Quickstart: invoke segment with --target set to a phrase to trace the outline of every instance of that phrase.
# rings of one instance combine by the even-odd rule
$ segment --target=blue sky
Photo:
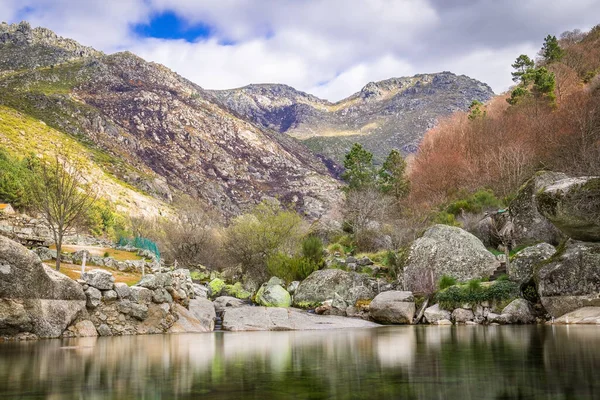
[[[221,89],[241,86],[252,83],[284,83],[335,102],[357,91],[369,82],[394,77],[447,70],[488,82],[497,93],[506,90],[511,83],[510,65],[521,52],[535,57],[544,36],[578,28],[585,30],[600,22],[600,0],[505,0],[501,1],[477,0],[260,0],[1,0],[0,20],[13,23],[25,19],[35,26],[42,26],[108,53],[129,50],[148,60],[161,63],[208,89]]]

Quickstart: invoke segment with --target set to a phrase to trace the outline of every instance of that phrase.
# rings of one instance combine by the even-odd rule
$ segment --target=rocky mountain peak
[[[8,24],[3,21],[0,25],[0,70],[12,70],[50,66],[77,59],[89,57],[99,57],[104,54],[88,46],[83,46],[74,40],[61,37],[49,29],[41,27],[32,28],[27,21],[13,24]]]

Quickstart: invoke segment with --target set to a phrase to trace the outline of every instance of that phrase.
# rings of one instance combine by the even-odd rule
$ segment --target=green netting
[[[156,243],[151,240],[147,238],[139,237],[132,238],[120,237],[118,244],[120,246],[131,246],[140,249],[149,251],[156,255],[157,258],[160,259],[160,252]]]

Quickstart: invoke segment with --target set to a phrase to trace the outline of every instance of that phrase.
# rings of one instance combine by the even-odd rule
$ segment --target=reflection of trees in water
[[[99,398],[127,399],[194,398],[204,394],[216,399],[249,397],[272,398],[403,398],[412,399],[447,398],[466,399],[545,398],[552,393],[572,398],[593,398],[598,389],[594,373],[600,366],[600,331],[594,327],[448,327],[427,326],[423,327],[390,327],[369,330],[303,332],[265,332],[151,336],[40,341],[36,343],[0,343],[0,398],[25,392],[46,397],[67,398],[69,393],[86,392],[85,398],[93,398],[92,393],[100,393]]]

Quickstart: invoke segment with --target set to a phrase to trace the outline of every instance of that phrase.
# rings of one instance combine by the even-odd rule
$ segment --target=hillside
[[[235,90],[210,91],[221,104],[234,112],[263,126],[299,139],[316,153],[341,162],[353,143],[358,142],[374,153],[376,159],[382,160],[392,148],[400,149],[406,154],[415,152],[425,132],[434,126],[439,117],[466,110],[473,100],[488,101],[493,95],[491,88],[485,84],[465,76],[458,76],[449,72],[433,74],[424,74],[369,83],[359,92],[334,104],[284,85],[251,85]]]
[[[116,179],[167,203],[176,195],[182,192],[216,208],[226,215],[232,215],[265,197],[276,197],[316,219],[339,200],[338,182],[330,176],[327,168],[304,147],[292,139],[276,137],[270,132],[237,117],[213,102],[213,96],[161,65],[149,63],[130,53],[107,55],[62,38],[43,28],[32,29],[27,23],[0,26],[0,101],[7,113],[11,108],[44,123],[55,131],[68,135],[86,148],[91,160]],[[18,135],[11,139],[14,147],[20,147],[22,152],[36,151],[31,142]],[[0,137],[8,137],[6,130],[0,130]]]

